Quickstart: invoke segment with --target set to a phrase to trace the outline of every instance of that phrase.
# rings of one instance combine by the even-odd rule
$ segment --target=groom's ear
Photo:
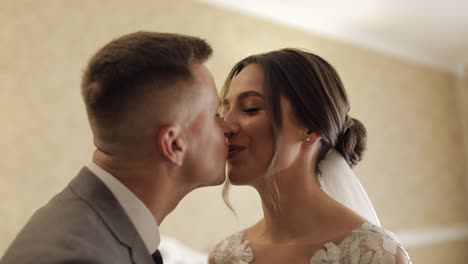
[[[178,125],[168,125],[160,128],[156,136],[156,143],[159,150],[163,158],[170,162],[172,164],[178,166],[182,165],[183,160],[186,150],[186,145],[184,141],[181,136],[181,127]]]

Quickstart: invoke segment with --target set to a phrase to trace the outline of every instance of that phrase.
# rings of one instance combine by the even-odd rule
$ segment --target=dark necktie
[[[152,258],[155,264],[163,264],[163,260],[159,250],[156,250],[156,252],[152,254]]]

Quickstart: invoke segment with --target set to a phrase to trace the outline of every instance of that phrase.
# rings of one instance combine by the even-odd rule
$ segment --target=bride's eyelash
[[[251,114],[252,113],[258,112],[257,111],[261,109],[257,107],[246,107],[241,110],[245,113]]]

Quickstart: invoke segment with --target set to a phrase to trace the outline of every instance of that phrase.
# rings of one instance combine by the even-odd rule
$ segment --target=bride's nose
[[[223,120],[222,120],[225,125],[225,127],[224,134],[226,138],[230,138],[237,134],[239,132],[240,128],[239,124],[230,112],[228,112],[223,118]]]

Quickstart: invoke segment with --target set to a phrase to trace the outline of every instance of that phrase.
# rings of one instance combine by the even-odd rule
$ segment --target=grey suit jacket
[[[87,168],[83,168],[64,190],[57,195],[47,204],[36,212],[34,214],[9,247],[0,261],[1,264],[51,263],[101,263],[124,264],[131,263],[154,264],[149,252],[141,238],[138,234],[135,227],[109,189],[93,174]]]

